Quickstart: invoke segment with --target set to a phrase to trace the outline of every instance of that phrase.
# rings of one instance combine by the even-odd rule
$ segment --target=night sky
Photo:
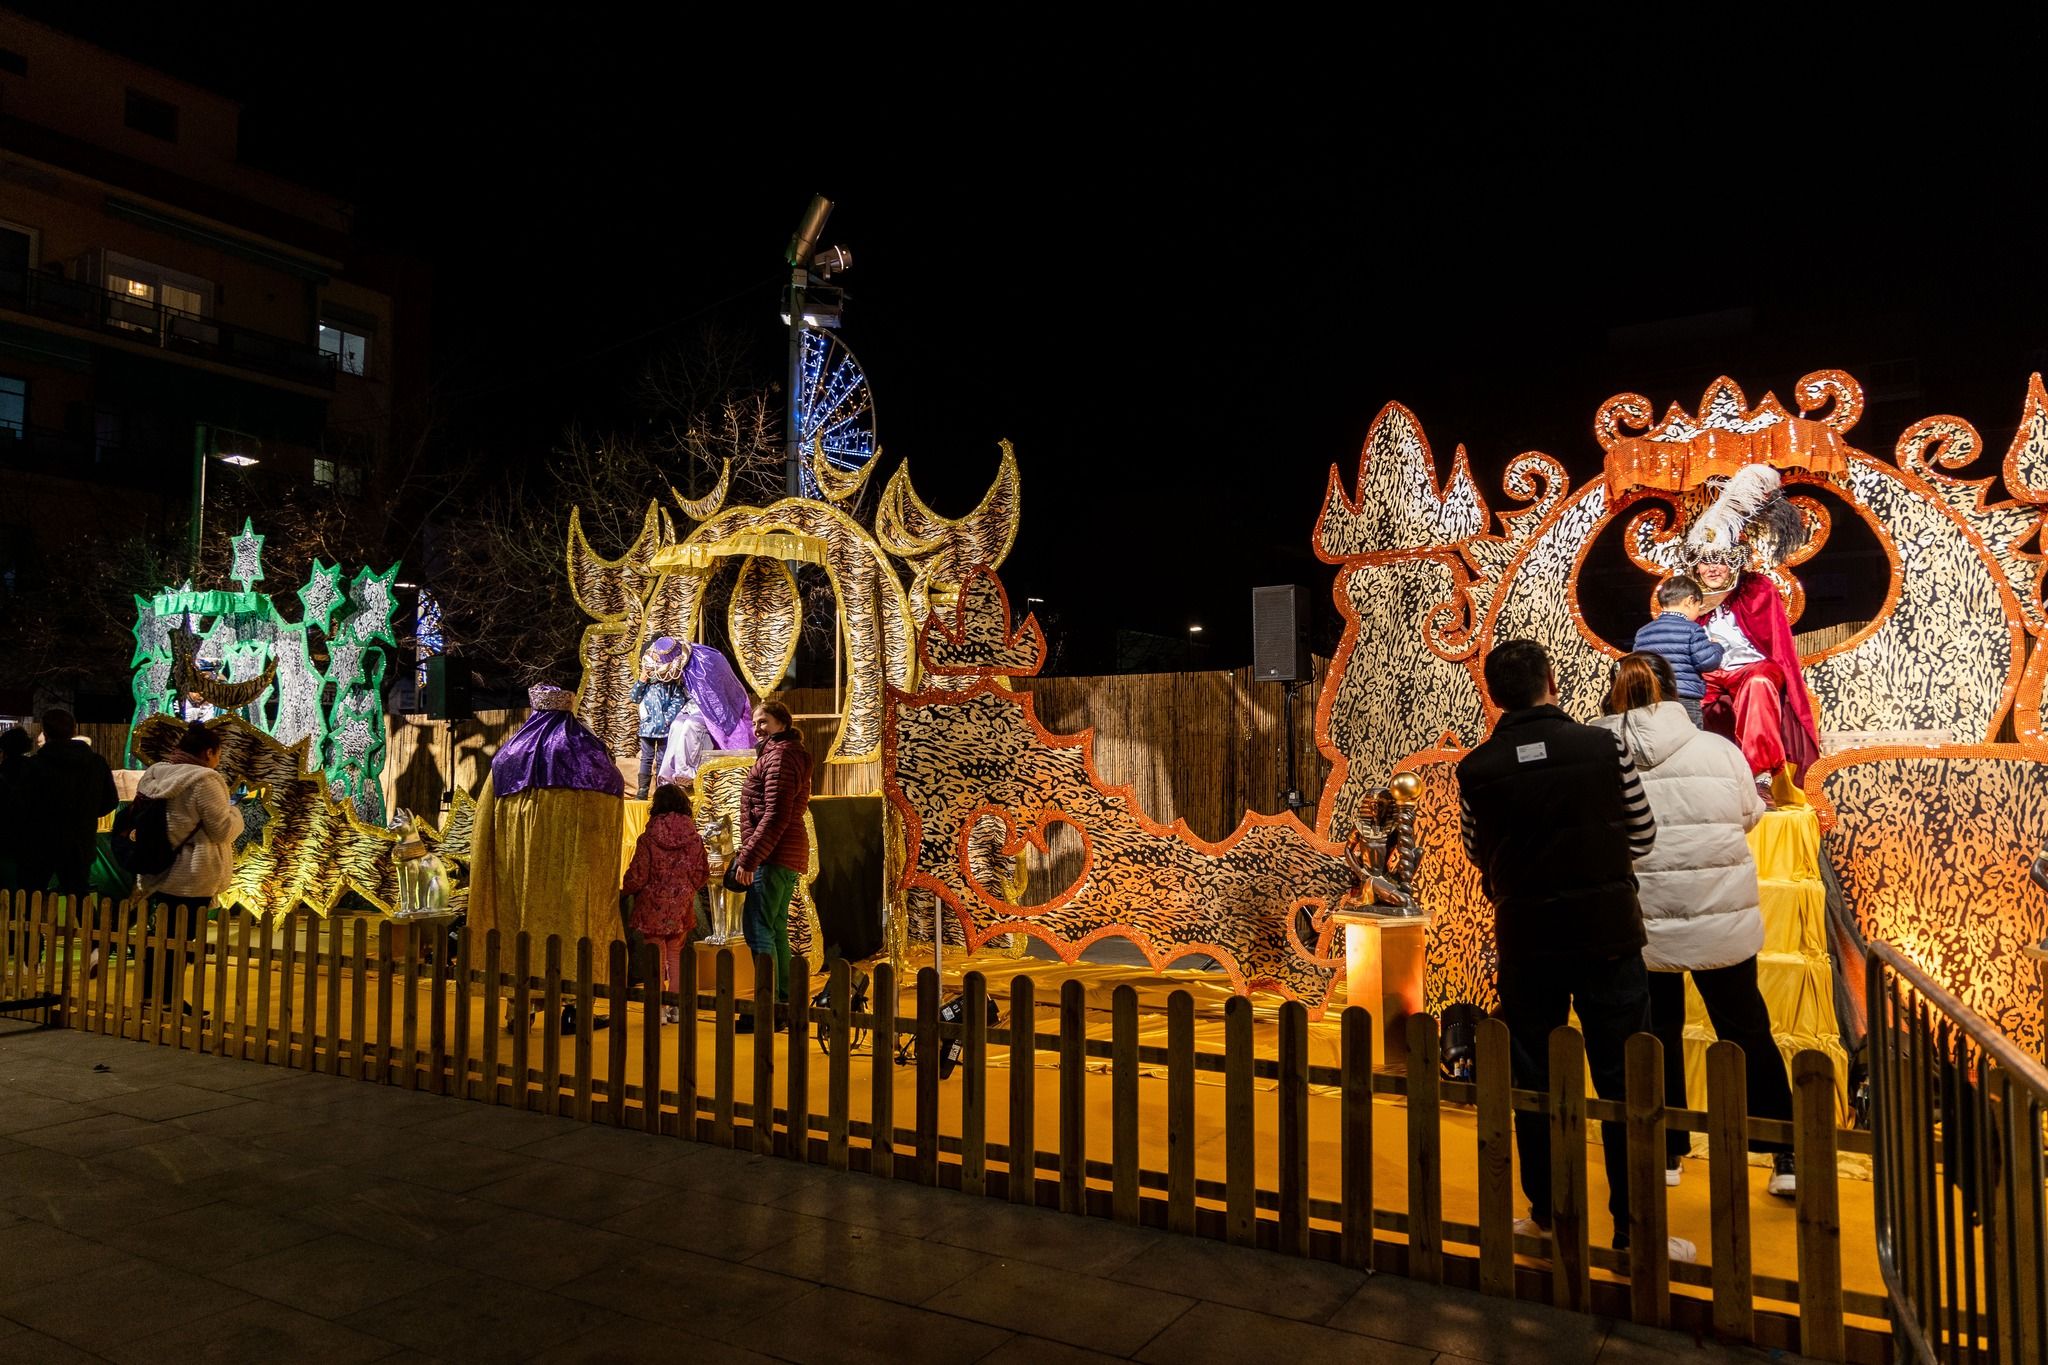
[[[1850,102],[1815,62],[1796,100],[1761,66],[1754,85],[1651,80],[1636,49],[1629,69],[1535,67],[1510,33],[1428,65],[1409,52],[1345,50],[1313,75],[1223,40],[1202,51],[1064,41],[953,62],[893,48],[891,73],[814,27],[797,39],[511,8],[328,9],[318,35],[278,7],[26,6],[30,14],[244,100],[244,158],[353,199],[365,240],[432,263],[436,385],[459,400],[446,439],[515,464],[539,460],[568,421],[601,427],[629,416],[624,389],[647,355],[707,322],[760,336],[764,378],[780,366],[780,252],[812,191],[839,202],[825,237],[855,253],[844,331],[875,387],[881,443],[938,511],[966,511],[992,478],[998,437],[1016,443],[1025,483],[1024,531],[1004,576],[1014,598],[1041,596],[1062,613],[1070,672],[1109,668],[1118,626],[1178,636],[1200,621],[1211,665],[1247,663],[1251,587],[1298,580],[1326,604],[1331,573],[1308,549],[1330,464],[1351,475],[1370,418],[1390,398],[1416,409],[1444,467],[1463,441],[1496,509],[1500,468],[1521,450],[1544,449],[1582,476],[1598,467],[1590,422],[1603,398],[1630,389],[1690,408],[1716,373],[1730,372],[1755,399],[1821,367],[1910,375],[1898,402],[1875,401],[1851,440],[1885,453],[1909,421],[1942,411],[1970,418],[2001,455],[2031,371],[2048,364],[2040,198],[2023,173],[2036,159],[2039,119],[1970,102],[1969,124],[1938,125],[1927,101]],[[1806,626],[1876,605],[1855,582],[1812,607]]]

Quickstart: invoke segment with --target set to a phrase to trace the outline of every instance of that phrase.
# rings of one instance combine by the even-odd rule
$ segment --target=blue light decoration
[[[432,592],[423,587],[419,590],[416,613],[415,645],[416,651],[415,684],[419,693],[423,695],[427,688],[428,660],[445,652],[445,640],[441,607]]]
[[[868,381],[856,357],[837,337],[816,328],[806,328],[802,335],[801,377],[796,410],[797,429],[806,455],[817,442],[832,465],[849,472],[859,470],[878,453],[873,396]],[[805,497],[822,496],[806,459],[799,464]]]

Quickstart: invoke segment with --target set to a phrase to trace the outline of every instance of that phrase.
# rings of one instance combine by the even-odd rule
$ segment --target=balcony
[[[308,343],[295,342],[124,296],[90,285],[39,272],[0,268],[0,310],[18,312],[134,345],[151,347],[330,391],[335,385],[335,360]]]

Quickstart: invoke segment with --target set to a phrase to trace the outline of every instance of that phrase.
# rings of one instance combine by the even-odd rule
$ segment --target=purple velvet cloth
[[[745,750],[754,748],[751,701],[748,693],[725,656],[716,649],[700,644],[692,647],[683,675],[684,685],[711,734],[717,750]]]
[[[557,710],[536,711],[497,752],[491,763],[492,786],[496,798],[506,798],[529,788],[563,788],[594,791],[622,798],[624,785],[620,771],[601,741],[572,712]]]

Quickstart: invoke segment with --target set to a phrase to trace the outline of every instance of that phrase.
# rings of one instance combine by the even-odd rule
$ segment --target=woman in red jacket
[[[765,700],[755,707],[753,722],[758,756],[746,779],[741,798],[739,841],[730,875],[735,883],[746,888],[742,931],[751,950],[775,957],[777,1001],[787,1001],[790,955],[787,916],[798,877],[808,867],[809,849],[804,818],[811,792],[812,759],[786,705]],[[738,1022],[742,1032],[751,1028],[751,1017],[743,1015]]]
[[[708,879],[707,856],[681,787],[663,782],[653,796],[648,824],[639,838],[621,889],[635,897],[629,927],[660,950],[664,991],[678,990],[681,954],[695,923],[695,898]],[[678,1022],[678,1007],[665,1005],[662,1015],[664,1023]]]

